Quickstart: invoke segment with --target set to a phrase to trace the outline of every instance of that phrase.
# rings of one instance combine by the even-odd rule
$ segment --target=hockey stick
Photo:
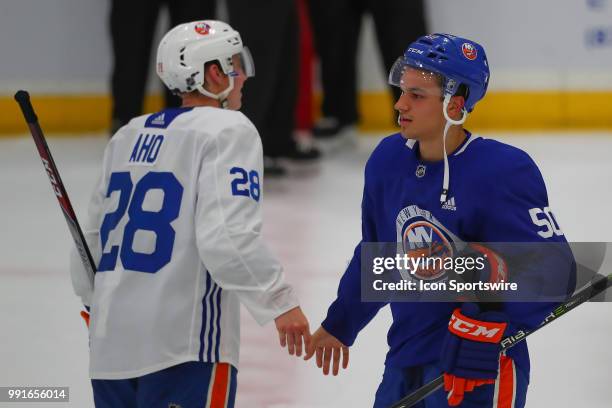
[[[551,312],[539,326],[531,331],[527,331],[519,330],[515,335],[504,338],[501,342],[502,352],[512,347],[522,341],[528,336],[585,302],[596,296],[612,286],[612,274],[605,277],[601,276],[593,283],[585,287],[577,292],[566,301]],[[444,378],[441,374],[440,376],[419,388],[395,403],[388,408],[408,408],[413,406],[440,388],[444,382]]]
[[[72,206],[48,146],[32,105],[30,101],[30,97],[27,91],[21,90],[16,93],[14,97],[20,107],[24,117],[27,123],[46,172],[47,172],[53,190],[57,198],[68,225],[71,234],[82,262],[85,268],[92,280],[96,271],[96,267]]]

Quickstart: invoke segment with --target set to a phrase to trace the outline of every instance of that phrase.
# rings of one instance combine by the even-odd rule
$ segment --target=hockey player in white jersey
[[[179,25],[167,33],[160,43],[157,56],[157,73],[168,88],[182,97],[183,106],[134,118],[114,135],[105,151],[101,177],[94,192],[84,230],[95,259],[99,262],[96,277],[88,276],[74,253],[71,267],[74,289],[90,312],[90,371],[96,407],[234,407],[239,350],[239,303],[243,304],[260,325],[275,319],[281,345],[299,356],[310,337],[309,327],[291,287],[284,282],[280,265],[261,240],[262,152],[259,134],[252,124],[240,111],[242,85],[254,72],[253,62],[238,33],[225,23],[211,20]]]

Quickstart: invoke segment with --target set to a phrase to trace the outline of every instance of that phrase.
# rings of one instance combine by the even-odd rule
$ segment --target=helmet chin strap
[[[233,90],[234,86],[234,77],[231,75],[229,75],[229,84],[227,88],[223,91],[217,94],[212,93],[204,88],[202,84],[196,85],[196,89],[202,94],[206,96],[210,97],[216,100],[220,101],[222,108],[227,109],[228,105],[228,100],[227,100],[229,93]]]
[[[468,113],[465,108],[462,109],[463,115],[460,120],[455,120],[450,117],[447,112],[449,103],[452,96],[451,94],[446,94],[444,98],[443,105],[443,112],[446,122],[443,135],[444,167],[444,172],[443,185],[441,194],[440,199],[440,203],[444,204],[447,200],[449,185],[449,166],[446,148],[446,140],[450,127],[454,125],[460,125],[464,123],[467,117]]]

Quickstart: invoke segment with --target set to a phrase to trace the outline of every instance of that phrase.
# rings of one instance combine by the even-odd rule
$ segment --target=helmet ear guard
[[[196,89],[202,94],[218,100],[221,102],[223,108],[227,108],[227,98],[229,94],[234,88],[234,77],[230,75],[229,78],[229,84],[227,88],[221,92],[217,94],[212,93],[204,88],[204,83],[197,84]]]
[[[448,108],[452,95],[447,93],[444,97],[443,104],[443,113],[446,120],[446,121],[452,125],[460,125],[464,123],[465,122],[467,118],[468,112],[464,106],[461,110],[463,112],[462,114],[462,118],[458,120],[455,120],[450,117],[448,113]]]

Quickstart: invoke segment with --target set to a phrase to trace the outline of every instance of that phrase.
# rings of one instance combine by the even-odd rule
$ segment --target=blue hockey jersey
[[[571,252],[563,234],[550,210],[544,181],[536,165],[528,155],[519,149],[494,140],[481,138],[466,131],[467,136],[461,145],[449,155],[450,183],[446,203],[439,202],[445,162],[426,162],[419,159],[419,143],[396,134],[382,140],[367,162],[362,207],[362,241],[357,245],[352,259],[340,282],[337,297],[330,307],[322,326],[346,345],[352,345],[360,331],[386,303],[361,301],[360,273],[362,244],[368,242],[401,242],[412,236],[463,242],[557,242],[563,253],[545,258],[536,265],[527,265],[524,274],[535,274],[543,286],[553,286],[571,294],[575,285],[575,271]],[[385,364],[400,368],[427,364],[437,361],[450,316],[457,303],[391,302],[393,321],[387,337],[389,348]],[[549,302],[506,302],[501,306],[515,328],[529,330],[538,326],[557,304]],[[517,364],[528,376],[529,362],[526,341],[507,351]],[[427,231],[420,234],[406,229],[414,224]]]

